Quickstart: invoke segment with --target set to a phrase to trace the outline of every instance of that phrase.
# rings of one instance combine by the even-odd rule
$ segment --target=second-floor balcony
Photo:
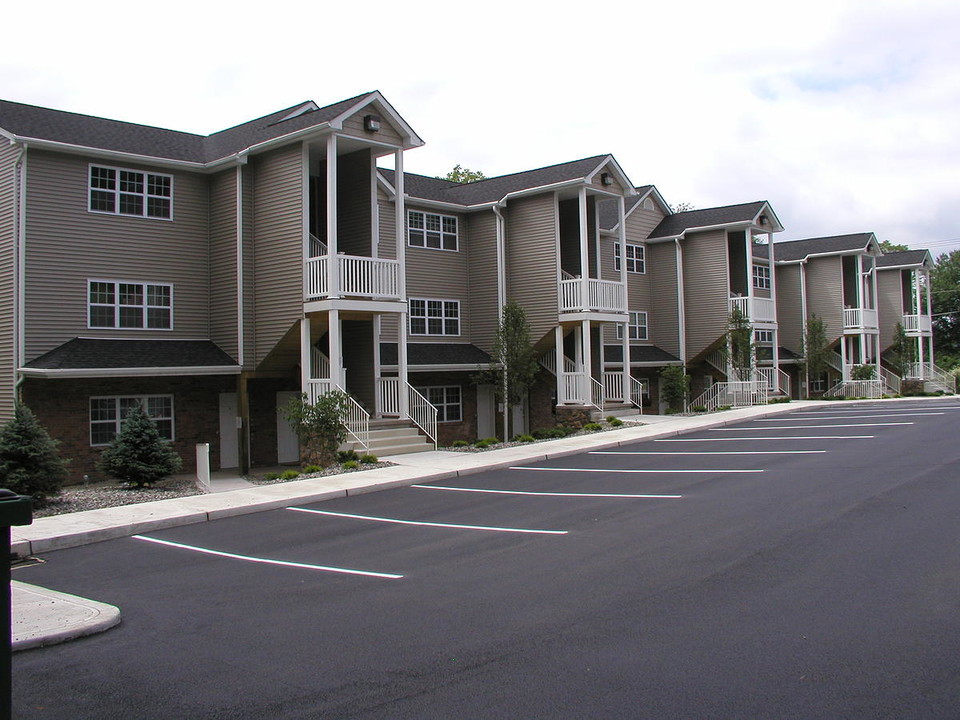
[[[878,327],[878,315],[876,309],[862,308],[845,308],[843,312],[843,324],[845,330],[876,330]]]
[[[755,297],[730,297],[729,311],[732,315],[734,309],[738,309],[741,315],[752,323],[776,323],[776,308],[774,299]]]
[[[932,332],[932,321],[930,315],[904,314],[902,323],[905,333],[912,336],[929,336]]]
[[[304,277],[304,300],[309,301],[334,297],[355,297],[373,299],[401,300],[401,270],[399,261],[386,259],[338,254],[333,259],[332,268],[330,255],[309,258],[306,262]]]
[[[559,280],[559,304],[561,313],[584,312],[615,313],[625,313],[627,309],[626,287],[622,282],[593,279],[587,279],[576,278]]]

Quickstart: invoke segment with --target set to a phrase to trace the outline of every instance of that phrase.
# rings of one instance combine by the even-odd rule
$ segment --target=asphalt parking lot
[[[124,622],[115,630],[69,644],[19,653],[14,662],[17,718],[605,717],[956,717],[956,691],[960,684],[960,531],[960,448],[956,442],[960,403],[948,398],[934,402],[825,407],[449,480],[176,528],[47,554],[43,564],[16,570],[13,578],[120,606]]]

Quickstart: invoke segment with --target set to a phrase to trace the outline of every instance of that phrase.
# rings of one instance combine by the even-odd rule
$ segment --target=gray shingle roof
[[[213,342],[205,340],[136,340],[75,338],[25,364],[25,368],[40,369],[71,369],[170,368],[236,366],[236,362]]]
[[[281,121],[285,116],[306,105],[308,101],[206,136],[0,100],[0,128],[20,137],[39,139],[67,144],[173,160],[203,163],[223,158],[259,143],[330,121],[371,93],[363,94]]]
[[[609,155],[596,156],[474,182],[461,184],[409,173],[404,174],[405,192],[412,197],[452,203],[467,206],[495,202],[512,193],[583,178],[596,169]],[[393,170],[381,169],[381,173],[390,183],[394,183],[395,174]]]
[[[918,250],[898,251],[885,253],[877,259],[877,268],[892,267],[917,266],[922,265],[928,256],[928,250]]]
[[[685,231],[698,228],[720,226],[752,221],[765,205],[765,201],[756,201],[748,203],[675,213],[664,218],[650,235],[650,239],[677,237]]]
[[[492,362],[492,358],[485,352],[471,344],[457,343],[407,343],[408,365],[412,367],[420,365],[484,365]],[[397,351],[398,343],[381,343],[380,348],[382,365],[396,365],[398,361]]]
[[[874,233],[857,233],[844,235],[776,242],[774,249],[776,262],[785,262],[801,260],[811,255],[848,252],[853,253],[862,252],[866,250]],[[758,256],[763,257],[769,257],[767,245],[758,245],[755,249]]]
[[[664,350],[654,345],[630,345],[630,363],[673,363],[680,362],[679,358]],[[618,363],[623,361],[622,345],[607,344],[604,349],[604,356],[605,362]]]

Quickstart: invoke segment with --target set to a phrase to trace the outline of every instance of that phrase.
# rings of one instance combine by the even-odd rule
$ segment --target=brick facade
[[[91,480],[106,480],[95,466],[104,447],[92,447],[90,443],[90,398],[98,396],[173,395],[174,417],[174,448],[183,460],[183,473],[195,472],[195,444],[202,442],[210,443],[212,467],[219,467],[219,393],[236,391],[236,376],[192,377],[114,378],[45,380],[27,379],[22,386],[22,400],[31,409],[53,438],[60,441],[60,455],[70,460],[68,483],[83,483],[85,474]]]
[[[470,373],[462,372],[432,373],[419,373],[411,372],[409,383],[417,388],[435,386],[459,386],[461,390],[462,420],[458,422],[446,422],[438,423],[438,445],[447,446],[457,440],[464,440],[470,442],[477,440],[477,388],[470,378]]]

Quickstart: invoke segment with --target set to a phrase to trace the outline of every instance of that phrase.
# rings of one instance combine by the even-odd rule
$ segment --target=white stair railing
[[[743,407],[766,404],[769,387],[765,380],[723,382],[714,384],[705,392],[688,405],[687,412],[691,412],[693,408],[702,408],[708,412],[716,411],[719,407]]]
[[[438,410],[422,395],[408,383],[406,385],[408,396],[409,412],[410,418],[432,441],[436,450],[437,443],[437,422]]]
[[[647,385],[647,381],[642,381],[635,379],[637,378],[630,377],[630,393],[629,398],[630,402],[638,408],[641,414],[643,414],[643,395],[649,395],[649,391]]]
[[[901,378],[886,368],[880,367],[880,378],[888,389],[893,394],[899,394],[901,389]]]
[[[311,350],[311,378],[326,378],[330,377],[330,367],[329,358],[321,351],[314,346]]]
[[[945,392],[954,392],[955,382],[952,375],[934,364],[928,363],[910,363],[903,377],[911,379],[919,379],[932,384]]]
[[[792,394],[791,380],[790,375],[781,369],[777,368],[778,385],[781,392],[790,397]]]
[[[605,405],[605,389],[603,384],[590,376],[590,387],[591,391],[590,400],[590,404],[602,412]]]
[[[605,398],[613,402],[627,402],[626,395],[624,391],[624,374],[621,372],[603,372],[603,381]]]
[[[721,372],[728,374],[730,370],[728,360],[728,354],[725,348],[721,347],[711,352],[704,358],[705,362]]]
[[[400,393],[400,382],[399,377],[382,377],[378,379],[378,390],[380,405],[378,409],[379,413],[384,416],[400,416],[401,412]]]
[[[350,395],[341,387],[328,378],[312,378],[308,383],[308,399],[311,404],[315,404],[320,396],[335,390],[343,393],[347,399],[347,406],[343,420],[347,433],[366,449],[369,449],[369,413]]]
[[[838,397],[855,398],[878,399],[882,398],[884,393],[884,382],[881,380],[850,380],[839,382],[824,393],[824,397]]]
[[[572,404],[588,404],[587,397],[588,393],[587,386],[587,376],[585,372],[561,372],[559,376],[560,381],[559,385],[560,395],[558,399],[559,404],[569,403]]]
[[[538,361],[541,366],[548,370],[551,374],[556,375],[556,354],[555,350],[550,350],[540,356]],[[575,372],[576,368],[576,363],[568,357],[564,356],[563,361],[564,372]]]

